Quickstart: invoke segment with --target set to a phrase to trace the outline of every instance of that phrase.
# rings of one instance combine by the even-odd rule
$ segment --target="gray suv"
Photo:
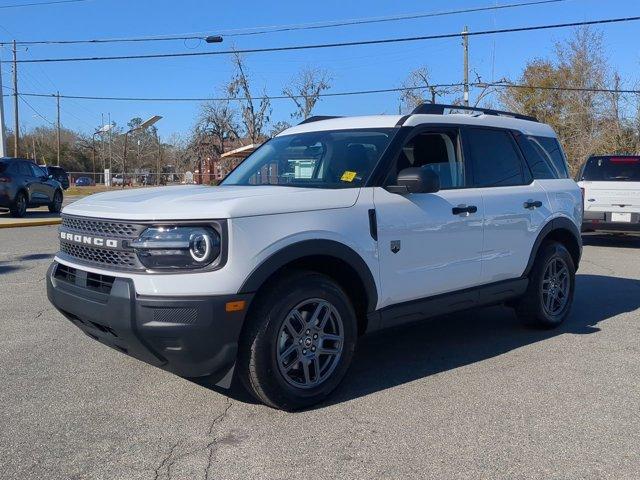
[[[28,207],[48,206],[50,212],[56,213],[61,211],[63,200],[63,190],[61,184],[36,164],[28,160],[16,158],[1,157],[0,162],[0,208],[5,208],[10,210],[12,217],[24,217]]]

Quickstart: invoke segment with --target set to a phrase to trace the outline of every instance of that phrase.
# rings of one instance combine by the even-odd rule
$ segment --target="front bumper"
[[[582,224],[582,231],[627,232],[640,232],[640,213],[630,213],[630,222],[616,222],[612,221],[612,216],[611,212],[595,212],[585,211]]]
[[[133,281],[127,278],[98,275],[64,266],[54,261],[47,273],[47,292],[50,302],[68,319],[90,337],[121,352],[150,364],[184,377],[215,376],[214,381],[226,380],[235,363],[240,333],[252,294],[194,297],[141,296],[136,293]],[[239,311],[226,311],[227,302],[245,301],[245,307]]]

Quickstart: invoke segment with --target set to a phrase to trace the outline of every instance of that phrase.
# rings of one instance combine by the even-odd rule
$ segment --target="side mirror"
[[[49,180],[55,179],[54,178],[54,176],[52,174],[48,174],[46,178]]]
[[[398,175],[396,185],[387,186],[386,188],[389,192],[398,194],[415,193],[434,193],[440,191],[440,183],[439,176],[429,168],[421,168],[414,167],[401,170]]]

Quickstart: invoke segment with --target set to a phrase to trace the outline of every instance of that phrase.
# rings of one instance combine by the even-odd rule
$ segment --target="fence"
[[[129,172],[124,175],[124,180],[127,186],[142,186],[165,185],[192,184],[201,182],[197,175],[190,172],[182,173],[149,173]],[[105,185],[105,174],[102,172],[68,172],[70,185],[76,185],[83,186],[83,184],[92,185]],[[123,182],[123,174],[122,172],[110,174],[110,182],[111,186],[122,186]]]

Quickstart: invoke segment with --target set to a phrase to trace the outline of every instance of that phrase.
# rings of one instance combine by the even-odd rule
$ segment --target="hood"
[[[66,214],[102,218],[136,220],[181,220],[218,219],[342,208],[353,206],[358,198],[360,188],[344,189],[326,189],[273,186],[196,186],[195,185],[132,189],[101,193],[88,196],[69,205],[62,212]]]

